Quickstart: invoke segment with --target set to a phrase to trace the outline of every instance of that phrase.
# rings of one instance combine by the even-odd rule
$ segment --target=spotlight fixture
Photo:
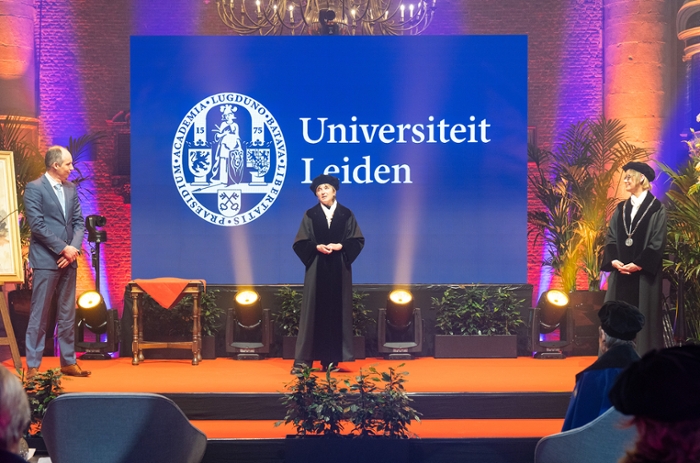
[[[262,308],[260,295],[252,290],[240,290],[234,297],[234,306],[227,311],[226,334],[226,348],[227,352],[235,353],[238,360],[261,360],[265,354],[269,354],[271,342],[271,323],[270,310]]]
[[[117,311],[107,309],[103,298],[98,291],[87,291],[78,298],[75,321],[76,325],[76,337],[75,346],[77,352],[86,352],[80,359],[87,360],[99,360],[112,359],[108,352],[114,352],[118,350],[119,319]],[[95,335],[95,342],[89,342],[84,340],[85,328]],[[106,334],[106,342],[101,342],[100,335]]]
[[[531,309],[530,320],[530,346],[535,358],[550,358],[561,359],[565,357],[564,352],[571,343],[574,333],[573,318],[569,306],[569,296],[560,290],[550,290],[545,292],[540,296],[537,307]],[[553,333],[558,330],[558,340],[541,340],[542,335]]]
[[[413,354],[422,353],[422,321],[420,308],[415,308],[413,296],[408,290],[393,290],[388,297],[385,308],[380,308],[378,318],[378,352],[390,359],[411,359]]]

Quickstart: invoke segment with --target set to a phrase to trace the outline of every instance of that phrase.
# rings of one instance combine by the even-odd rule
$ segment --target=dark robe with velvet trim
[[[27,461],[18,455],[14,453],[4,450],[0,449],[0,463],[27,463]]]
[[[352,310],[352,276],[351,265],[358,256],[364,245],[364,238],[352,212],[338,203],[329,228],[321,203],[306,211],[294,242],[293,249],[306,268],[303,291],[299,333],[296,344],[295,361],[309,364],[314,360],[320,360],[323,365],[354,360],[353,349]],[[316,248],[318,244],[340,243],[343,250],[327,254],[320,253]]]
[[[645,318],[645,325],[636,337],[637,351],[642,355],[652,349],[664,348],[661,304],[662,276],[662,259],[666,243],[667,227],[667,216],[665,207],[648,191],[646,196],[630,225],[631,205],[628,200],[621,202],[616,208],[611,218],[605,248],[602,270],[610,273],[605,301],[618,300],[627,302],[639,308]],[[641,267],[641,271],[625,275],[613,268],[612,260],[620,260],[624,265],[632,262]],[[627,234],[623,222],[623,213],[629,229],[634,230],[638,222],[639,224],[632,237],[633,241],[632,247],[626,245]],[[650,204],[648,212],[644,214]]]
[[[576,384],[568,408],[562,430],[565,431],[582,426],[592,421],[609,409],[612,405],[608,397],[609,392],[618,376],[622,371],[634,362],[640,359],[633,346],[628,344],[622,344],[611,348],[597,359],[593,364],[576,375]]]

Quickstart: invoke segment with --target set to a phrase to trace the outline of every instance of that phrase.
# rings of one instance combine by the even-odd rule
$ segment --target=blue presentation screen
[[[304,212],[319,202],[309,188],[313,178],[324,173],[339,177],[338,201],[353,211],[367,243],[353,266],[353,282],[370,284],[473,283],[525,283],[527,270],[527,38],[523,36],[427,36],[423,37],[133,37],[131,42],[132,270],[134,278],[172,277],[205,279],[212,284],[289,284],[303,282],[304,267],[291,249]]]

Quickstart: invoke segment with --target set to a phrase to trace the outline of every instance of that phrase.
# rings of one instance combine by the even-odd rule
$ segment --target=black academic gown
[[[352,276],[351,265],[364,247],[364,238],[352,212],[338,203],[329,229],[327,220],[322,209],[323,205],[319,204],[305,212],[293,246],[294,251],[306,267],[300,321],[300,325],[295,354],[295,361],[307,363],[319,359],[323,365],[354,360],[353,351],[352,308]],[[317,251],[317,244],[339,243],[343,247],[341,251],[324,254]]]
[[[4,450],[0,449],[0,463],[27,463],[27,461],[18,455],[14,453]]]
[[[606,352],[590,366],[576,375],[576,384],[568,408],[562,430],[565,431],[582,426],[592,421],[609,409],[612,405],[608,397],[609,392],[618,376],[627,367],[641,358],[630,344],[623,344],[611,348]]]
[[[666,244],[667,228],[667,216],[665,208],[649,191],[632,221],[631,230],[642,220],[632,237],[633,241],[632,246],[626,246],[625,241],[627,236],[623,222],[623,207],[625,210],[627,227],[630,228],[631,203],[624,207],[626,200],[618,204],[611,218],[606,243],[603,264],[601,269],[610,273],[605,301],[621,300],[638,307],[645,317],[645,325],[636,338],[637,350],[641,355],[652,349],[664,348],[661,304],[662,276],[662,259]],[[626,275],[620,273],[612,267],[612,261],[617,259],[626,264],[632,262],[641,267],[641,271]],[[650,203],[651,205],[647,213],[641,218]]]

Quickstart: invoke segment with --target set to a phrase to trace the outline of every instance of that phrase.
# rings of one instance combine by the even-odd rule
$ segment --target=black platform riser
[[[571,393],[412,393],[413,407],[421,413],[423,419],[564,419]],[[280,401],[281,394],[232,394],[222,393],[182,394],[166,393],[165,395],[173,400],[191,420],[278,420],[284,417],[285,411]]]
[[[411,439],[409,443],[410,447],[409,463],[460,463],[467,462],[490,463],[532,463],[534,459],[534,450],[539,438],[513,438],[509,439],[485,438],[481,439]],[[203,463],[281,463],[285,461],[284,439],[239,440],[238,439],[226,440],[209,440]],[[327,461],[332,463],[334,458],[330,455]]]

